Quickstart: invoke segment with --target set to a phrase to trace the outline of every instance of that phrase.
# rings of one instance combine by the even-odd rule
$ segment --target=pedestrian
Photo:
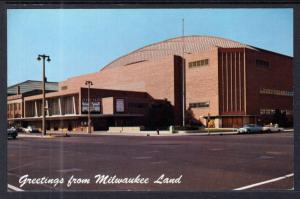
[[[70,132],[72,131],[72,127],[69,123],[65,136],[66,137],[70,137]]]
[[[159,129],[155,130],[157,131],[157,135],[159,135]]]

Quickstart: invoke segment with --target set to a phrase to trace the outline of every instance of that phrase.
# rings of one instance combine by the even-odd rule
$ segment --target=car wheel
[[[14,136],[12,136],[13,139],[17,139],[16,138],[15,134]]]

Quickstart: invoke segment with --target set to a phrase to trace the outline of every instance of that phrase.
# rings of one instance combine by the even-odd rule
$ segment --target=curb
[[[20,137],[27,138],[25,137],[30,138],[40,138],[45,139],[54,138],[54,136],[50,135],[43,136],[39,135],[29,135],[19,134],[18,137]]]
[[[230,132],[226,131],[228,132],[213,132],[207,133],[209,132],[195,133],[188,133],[184,132],[172,133],[161,133],[158,136],[156,132],[150,133],[143,132],[137,133],[109,133],[105,132],[99,133],[101,132],[89,134],[85,133],[68,133],[67,136],[66,135],[65,133],[49,133],[45,136],[37,135],[19,134],[18,137],[38,138],[46,139],[58,137],[65,137],[80,136],[128,136],[138,136],[142,137],[144,136],[159,137],[178,136],[211,136],[222,135],[220,136],[227,135],[238,135],[240,134],[235,131],[236,132]],[[283,130],[285,131],[280,131],[283,132],[291,132],[294,130]]]

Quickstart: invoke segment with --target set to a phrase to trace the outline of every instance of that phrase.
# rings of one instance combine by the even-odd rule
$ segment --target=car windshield
[[[247,124],[249,125],[244,125],[244,127],[255,127],[255,125],[253,124]]]

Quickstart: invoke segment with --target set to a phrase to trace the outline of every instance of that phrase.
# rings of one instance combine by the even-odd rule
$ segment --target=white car
[[[269,125],[264,126],[262,129],[264,132],[278,132],[283,131],[283,128],[279,128],[279,127],[275,125],[276,126]]]
[[[39,129],[34,126],[28,126],[28,127],[23,129],[24,132],[27,133],[39,133],[40,132]]]

